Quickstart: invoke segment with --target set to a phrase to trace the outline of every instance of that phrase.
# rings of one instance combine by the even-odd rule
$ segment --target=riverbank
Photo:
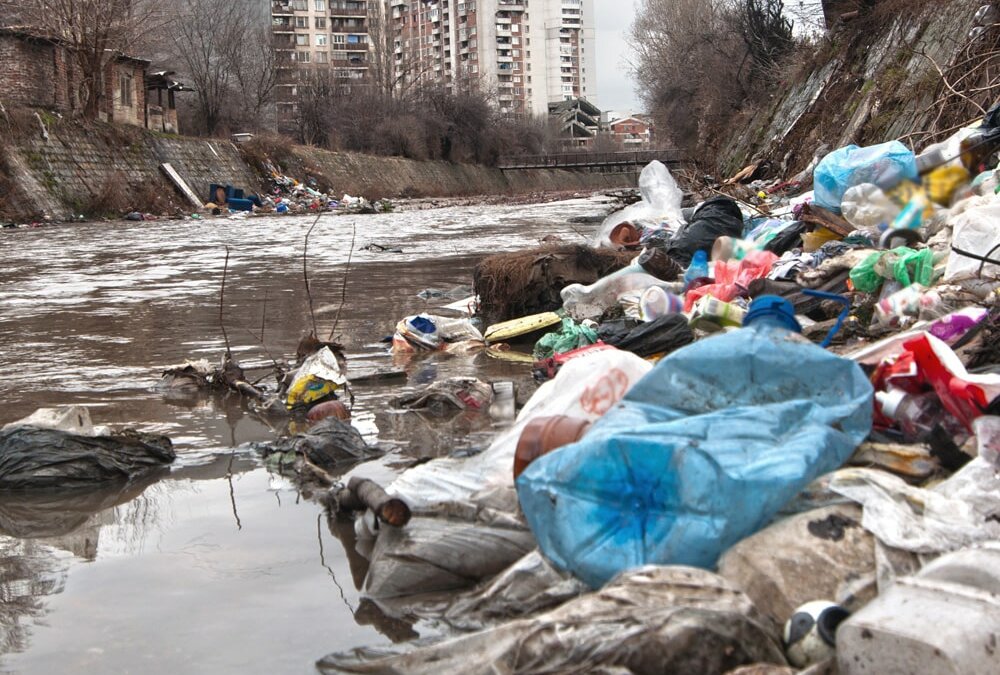
[[[163,173],[163,164],[169,164],[200,200],[209,201],[209,187],[212,183],[237,186],[248,192],[269,193],[272,169],[302,181],[313,180],[329,195],[354,195],[371,200],[409,198],[488,198],[504,200],[553,193],[589,192],[635,186],[635,172],[599,173],[553,169],[502,170],[493,167],[343,153],[293,145],[276,138],[259,139],[241,146],[225,140],[167,135],[121,125],[75,122],[45,118],[41,122],[0,129],[0,221],[27,223],[120,217],[129,212],[177,215],[202,210],[183,197]]]

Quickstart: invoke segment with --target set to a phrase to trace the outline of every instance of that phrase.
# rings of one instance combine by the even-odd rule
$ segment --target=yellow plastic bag
[[[941,166],[923,177],[923,186],[930,200],[942,206],[949,206],[954,193],[969,181],[971,176],[964,167],[956,166]]]
[[[803,247],[803,251],[808,252],[813,252],[817,250],[824,244],[830,241],[841,240],[840,236],[828,229],[823,227],[817,227],[815,231],[802,234]]]

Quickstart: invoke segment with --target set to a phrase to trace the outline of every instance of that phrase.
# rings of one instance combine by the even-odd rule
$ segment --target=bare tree
[[[12,24],[38,35],[59,40],[67,48],[79,74],[77,93],[83,115],[89,118],[97,117],[108,88],[106,78],[110,65],[117,56],[129,53],[149,32],[157,30],[163,23],[163,13],[153,0],[0,0],[0,15],[8,25]]]
[[[175,0],[174,12],[166,32],[172,47],[172,58],[179,62],[195,89],[197,116],[205,133],[214,134],[227,123],[254,127],[259,124],[264,110],[273,100],[280,63],[278,53],[274,48],[269,21],[263,13],[250,10],[244,5],[227,0]]]

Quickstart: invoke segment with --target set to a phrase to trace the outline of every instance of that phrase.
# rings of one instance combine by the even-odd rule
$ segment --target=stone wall
[[[83,129],[66,126],[50,132],[48,141],[38,138],[7,148],[7,162],[17,186],[6,209],[8,218],[29,219],[44,215],[60,220],[79,213],[84,204],[110,186],[127,190],[146,188],[160,189],[174,195],[174,188],[161,173],[160,164],[169,162],[198,196],[207,199],[209,184],[214,182],[253,187],[256,179],[233,144],[227,141],[198,139],[149,133],[133,127],[100,124]],[[184,203],[179,195],[175,201]]]

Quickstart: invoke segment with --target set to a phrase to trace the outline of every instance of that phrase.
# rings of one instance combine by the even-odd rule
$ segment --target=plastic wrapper
[[[929,287],[934,279],[934,252],[930,249],[915,250],[905,247],[899,247],[891,250],[873,253],[850,271],[850,279],[857,290],[870,293],[877,291],[887,279],[894,279],[904,287],[916,283]]]
[[[726,580],[703,570],[680,567],[649,567],[625,573],[599,592],[579,596],[548,612],[459,637],[445,638],[433,644],[364,648],[324,657],[316,665],[321,672],[383,673],[492,675],[497,673],[650,672],[721,675],[740,665],[762,662],[784,664],[784,656],[749,599]]]
[[[917,553],[938,553],[955,550],[985,541],[1000,539],[1000,522],[995,518],[1000,481],[993,467],[981,458],[970,462],[947,480],[930,489],[911,486],[901,479],[885,472],[869,469],[845,469],[837,472],[830,484],[832,490],[862,505],[864,509],[862,525],[887,546]]]
[[[580,440],[534,460],[516,481],[521,506],[544,554],[555,563],[596,588],[624,569],[650,563],[712,566],[725,549],[767,524],[777,511],[813,479],[842,465],[872,429],[872,387],[859,366],[764,322],[751,327],[696,342],[667,356]]]
[[[563,353],[592,344],[597,341],[597,332],[589,326],[578,323],[570,318],[563,318],[560,331],[548,333],[536,342],[533,352],[534,359],[542,359],[550,357],[557,353]]]
[[[815,170],[814,175],[815,204],[839,215],[844,195],[849,188],[866,183],[875,185],[884,190],[890,190],[904,180],[919,181],[915,155],[898,140],[887,143],[863,148],[853,145],[838,149],[824,157]]]

